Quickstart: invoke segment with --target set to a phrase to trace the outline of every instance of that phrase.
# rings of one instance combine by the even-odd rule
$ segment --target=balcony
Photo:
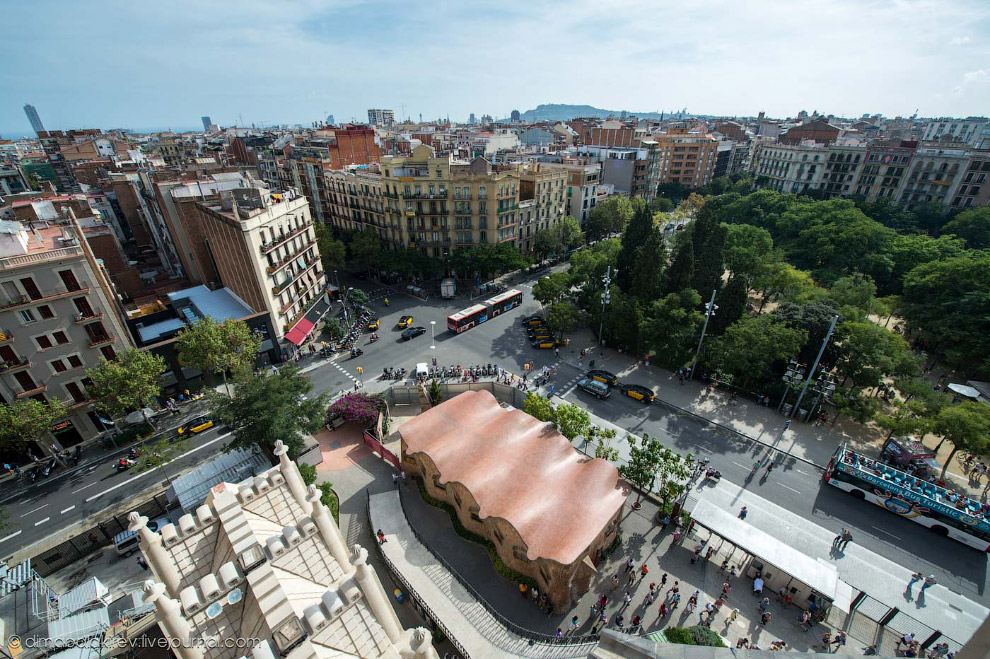
[[[115,337],[111,336],[105,336],[103,337],[98,337],[89,341],[88,344],[90,348],[97,348],[105,346],[110,344],[115,341]]]
[[[26,359],[19,359],[19,362],[0,362],[0,373],[14,373],[31,367],[31,362]]]
[[[32,389],[23,391],[14,395],[19,399],[23,398],[30,397],[39,393],[43,393],[47,391],[47,384],[43,384]]]
[[[97,320],[101,320],[104,316],[104,312],[92,312],[92,311],[86,314],[79,313],[75,315],[73,322],[78,325],[83,325]]]
[[[74,401],[70,402],[66,401],[66,404],[69,410],[74,411],[81,408],[86,406],[94,402],[91,398],[86,398],[80,401]]]
[[[33,299],[23,295],[20,300],[14,301],[0,307],[6,309],[12,309],[28,305],[55,300],[78,294],[87,294],[90,290],[89,286],[80,284],[77,288],[69,289],[63,284],[59,284],[45,293],[40,297]]]
[[[34,265],[36,264],[61,260],[78,258],[83,256],[82,248],[77,245],[56,249],[2,258],[0,258],[0,269],[4,270],[24,266]]]
[[[0,330],[0,345],[6,344],[12,342],[14,339],[14,335],[10,332],[6,330]]]
[[[419,192],[403,193],[403,198],[408,199],[447,199],[447,191],[443,192],[437,192],[433,193],[423,192]]]
[[[262,255],[266,255],[289,240],[305,232],[312,226],[311,222],[303,224],[303,226],[287,234],[281,236],[273,242],[265,243],[261,245],[260,250]]]
[[[387,198],[395,199],[399,199],[399,195],[397,193],[387,192],[382,192],[383,196]]]
[[[295,254],[286,257],[272,265],[266,266],[266,273],[272,275],[276,273],[292,262],[297,259],[316,244],[315,240],[310,240],[303,245]],[[366,224],[363,220],[354,219],[355,222]]]
[[[283,292],[292,284],[299,280],[300,277],[311,269],[319,260],[318,258],[312,256],[298,272],[287,278],[287,279],[273,287],[273,294],[277,295]]]

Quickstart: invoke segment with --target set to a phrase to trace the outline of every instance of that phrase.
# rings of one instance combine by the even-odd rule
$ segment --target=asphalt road
[[[69,526],[129,499],[146,490],[166,483],[165,476],[161,468],[139,473],[131,470],[118,473],[113,466],[128,449],[106,453],[106,459],[66,474],[53,473],[48,479],[41,478],[26,490],[14,495],[2,504],[12,526],[0,532],[0,556],[8,556]],[[163,467],[166,473],[172,478],[220,452],[227,434],[221,434],[221,429],[214,428],[188,439],[184,451]]]
[[[751,475],[754,460],[767,457],[767,448],[727,431],[719,430],[661,404],[649,406],[617,394],[602,402],[573,387],[583,372],[563,362],[555,379],[556,395],[631,433],[658,435],[664,444],[683,453],[707,456],[728,481],[753,491],[795,513],[831,529],[850,527],[856,542],[899,563],[938,577],[939,583],[989,607],[987,554],[934,534],[916,524],[822,484],[820,469],[775,452],[778,465],[766,479],[763,468]],[[523,306],[458,335],[446,331],[446,316],[474,303],[467,298],[419,300],[403,294],[391,295],[389,308],[379,301],[370,304],[381,315],[380,341],[368,345],[367,335],[358,342],[365,354],[357,358],[341,357],[313,368],[308,372],[317,392],[350,389],[357,380],[376,385],[385,366],[413,368],[417,362],[429,362],[435,356],[440,365],[495,363],[519,375],[525,362],[533,360],[539,368],[556,362],[553,351],[532,349],[519,323],[522,317],[540,311],[540,305],[531,296],[531,285],[538,277],[528,277],[512,284],[524,292]],[[401,315],[413,315],[413,325],[427,327],[427,334],[402,343],[395,323]],[[560,349],[568,361],[576,362],[578,345]],[[639,374],[635,382],[657,388],[660,382],[651,382]],[[430,321],[435,321],[433,342],[429,333]],[[616,446],[627,454],[627,445],[619,442]],[[774,438],[762,438],[772,444]]]

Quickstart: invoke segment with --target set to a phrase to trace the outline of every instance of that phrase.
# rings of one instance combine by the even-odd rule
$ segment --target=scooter
[[[362,355],[363,355],[363,350],[359,348],[352,348],[350,352],[351,356],[351,358],[356,358]]]
[[[369,340],[369,343],[373,343],[377,341],[379,338],[380,337],[376,334],[372,334]]]
[[[42,477],[46,477],[54,470],[57,463],[56,458],[52,458],[50,462],[45,466],[42,472]]]
[[[125,471],[136,464],[135,460],[128,458],[121,458],[114,466],[115,471],[118,473]]]
[[[713,467],[708,467],[706,471],[705,478],[715,483],[719,482],[721,478],[721,474],[718,470]]]

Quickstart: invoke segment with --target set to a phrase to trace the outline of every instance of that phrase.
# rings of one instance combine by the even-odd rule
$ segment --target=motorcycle
[[[375,333],[373,333],[370,338],[369,340],[369,344],[372,343],[376,342],[379,338],[379,336]]]
[[[721,474],[719,470],[718,470],[713,467],[708,467],[705,474],[705,478],[715,483],[719,482],[721,478]]]
[[[42,476],[46,477],[55,469],[57,462],[56,458],[52,458],[44,468],[42,472]]]
[[[114,466],[115,471],[119,473],[127,470],[136,464],[135,460],[128,458],[121,458]]]
[[[352,348],[350,352],[352,360],[354,358],[360,357],[363,353],[363,350],[359,348]]]

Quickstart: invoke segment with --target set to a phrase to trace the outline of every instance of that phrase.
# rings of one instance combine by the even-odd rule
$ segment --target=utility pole
[[[602,316],[600,321],[599,338],[600,347],[603,344],[603,326],[606,307],[610,301],[610,287],[611,279],[610,274],[611,266],[609,265],[605,276],[603,280],[604,287],[604,291],[601,296],[603,306],[602,311]]]
[[[714,315],[718,307],[714,303],[717,290],[716,288],[712,293],[711,299],[705,306],[705,319],[701,335],[693,362],[692,363],[689,375],[689,379],[694,379],[695,369],[700,355],[700,351],[706,332],[708,323],[712,315]]]
[[[795,405],[791,412],[792,418],[799,408],[801,402],[814,375],[825,349],[834,330],[839,317],[838,315],[835,315],[832,320],[827,333],[824,339],[814,362],[808,373],[808,376],[805,382]]]

